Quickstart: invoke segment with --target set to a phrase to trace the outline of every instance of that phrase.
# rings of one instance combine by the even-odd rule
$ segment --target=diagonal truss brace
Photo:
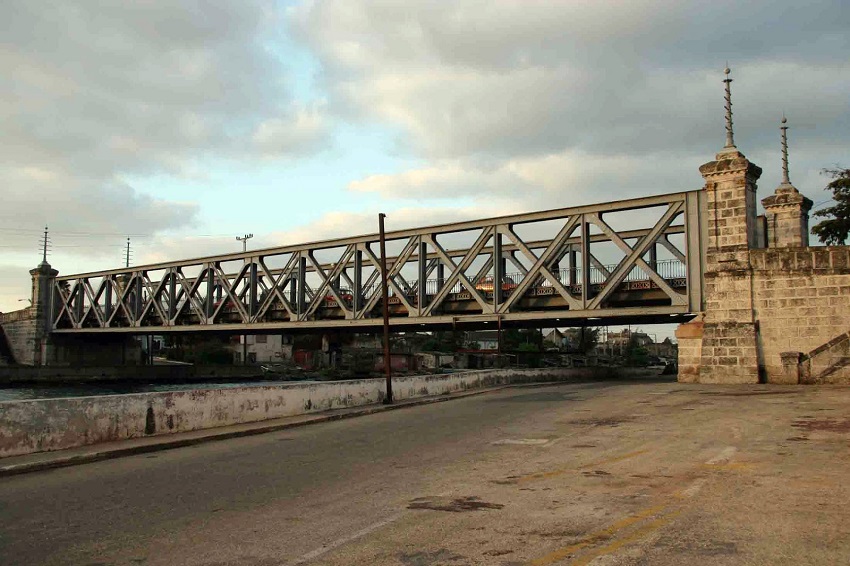
[[[513,230],[510,226],[501,227],[501,232],[508,237],[533,264],[517,287],[499,308],[499,313],[508,313],[511,308],[528,290],[539,276],[543,276],[557,291],[567,303],[570,309],[579,309],[581,305],[577,300],[573,298],[557,277],[552,274],[547,265],[561,249],[564,241],[569,238],[578,225],[580,217],[574,216],[568,220],[541,255],[537,256],[525,244]]]
[[[602,289],[588,304],[589,309],[599,308],[601,304],[620,284],[634,267],[640,267],[670,298],[673,305],[686,305],[687,298],[674,290],[663,279],[642,257],[657,240],[659,236],[682,211],[683,203],[677,202],[671,204],[659,220],[646,236],[636,243],[634,247],[629,246],[601,217],[598,213],[587,213],[586,218],[601,229],[618,247],[626,253],[625,257],[607,279]]]
[[[485,245],[494,233],[494,227],[483,229],[477,240],[464,256],[459,264],[455,263],[442,246],[438,243],[431,233],[422,236],[423,240],[432,246],[443,264],[452,270],[444,285],[433,299],[424,312],[424,316],[428,316],[445,300],[454,284],[459,281],[463,287],[467,289],[472,297],[481,305],[483,313],[494,313],[495,309],[480,293],[464,274],[466,270],[478,256]]]

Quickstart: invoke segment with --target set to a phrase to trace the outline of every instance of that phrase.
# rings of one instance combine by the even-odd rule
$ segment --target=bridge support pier
[[[734,147],[728,147],[700,168],[705,184],[707,207],[706,263],[704,277],[704,311],[697,321],[679,326],[676,333],[679,343],[679,381],[706,383],[850,383],[850,246],[808,248],[808,214],[812,203],[786,181],[763,202],[767,215],[765,238],[759,241],[756,214],[756,183],[762,170],[750,162]]]
[[[753,269],[750,258],[750,249],[757,246],[756,183],[762,172],[761,168],[752,163],[733,146],[718,153],[715,160],[700,166],[700,172],[705,180],[708,207],[706,268],[705,273],[705,311],[700,321],[684,325],[677,331],[680,347],[679,361],[681,381],[697,381],[703,383],[757,383],[760,379],[760,359],[758,329],[753,298]]]

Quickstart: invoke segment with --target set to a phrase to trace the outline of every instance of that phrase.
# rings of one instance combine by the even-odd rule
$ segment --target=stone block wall
[[[757,343],[757,326],[754,319],[754,302],[753,271],[750,263],[749,250],[716,253],[712,258],[705,276],[706,315],[701,341],[699,369],[699,381],[703,383],[757,383],[759,379],[759,363]]]
[[[678,344],[678,381],[685,383],[696,383],[700,381],[700,373],[702,350],[702,343],[704,328],[704,322],[700,321],[696,321],[680,325],[676,331],[676,336]]]
[[[708,247],[713,250],[738,248],[743,249],[754,246],[757,239],[757,233],[755,206],[756,182],[762,173],[762,169],[748,161],[742,153],[735,151],[718,153],[716,159],[700,167],[700,173],[706,181],[705,187],[709,214]]]
[[[40,348],[41,336],[39,322],[33,309],[31,307],[22,310],[0,314],[0,321],[7,343],[16,363],[26,365],[38,365],[37,354]]]
[[[706,272],[706,311],[703,322],[682,325],[676,334],[679,339],[679,381],[709,383],[850,383],[850,246],[754,249],[728,254],[716,254],[714,260],[720,270]]]
[[[700,363],[700,383],[759,383],[759,362],[755,323],[727,321],[716,323],[706,324],[703,336]]]
[[[781,353],[801,352],[801,363],[811,366],[810,377],[800,379],[810,382],[837,382],[850,383],[850,366],[840,367],[842,354],[827,344],[850,331],[850,246],[750,250],[753,269],[754,301],[754,314],[759,326],[760,358],[768,382],[785,382]]]

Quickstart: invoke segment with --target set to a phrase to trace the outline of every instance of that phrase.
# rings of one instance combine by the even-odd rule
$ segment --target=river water
[[[4,401],[91,396],[116,395],[135,393],[205,389],[214,389],[259,386],[269,386],[309,382],[315,380],[281,381],[267,381],[258,381],[187,383],[128,383],[72,384],[51,386],[47,385],[30,385],[19,387],[0,387],[0,402]]]

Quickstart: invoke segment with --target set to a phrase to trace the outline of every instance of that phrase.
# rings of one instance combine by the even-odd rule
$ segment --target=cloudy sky
[[[827,199],[821,168],[850,164],[847,149],[850,138],[850,5],[844,0],[747,2],[460,0],[223,1],[65,1],[4,0],[0,5],[0,311],[18,309],[29,292],[28,270],[40,261],[38,242],[43,225],[51,226],[51,263],[64,274],[122,265],[125,237],[132,237],[133,264],[239,250],[235,235],[253,232],[252,248],[376,230],[376,212],[387,212],[389,229],[452,220],[701,188],[697,167],[723,146],[722,68],[732,66],[736,141],[742,152],[764,168],[759,197],[770,194],[780,180],[779,121],[783,112],[790,118],[791,181],[818,204]]]

